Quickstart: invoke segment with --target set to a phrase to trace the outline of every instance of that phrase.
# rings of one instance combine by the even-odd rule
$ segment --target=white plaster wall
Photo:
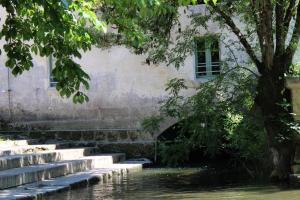
[[[139,128],[143,118],[152,114],[157,113],[159,106],[158,102],[166,97],[165,85],[170,78],[178,77],[186,79],[187,83],[190,88],[184,95],[189,95],[193,94],[197,85],[206,79],[196,81],[194,67],[194,55],[188,56],[182,67],[178,71],[173,67],[168,67],[164,64],[154,65],[148,65],[144,63],[146,58],[142,55],[135,55],[125,48],[120,46],[105,50],[94,48],[89,52],[84,53],[81,60],[78,61],[84,68],[91,78],[89,91],[87,91],[90,101],[81,105],[73,103],[71,99],[61,98],[54,88],[49,88],[49,72],[48,59],[34,56],[34,66],[29,72],[25,72],[21,76],[17,77],[10,76],[9,86],[8,85],[8,74],[5,65],[6,56],[3,53],[0,57],[0,118],[8,119],[15,123],[43,127],[50,129],[89,129],[112,128]],[[231,40],[237,40],[237,38],[226,30],[222,30],[215,24],[210,22],[208,30],[200,30],[201,34],[214,33],[218,33],[225,38],[225,42]],[[231,53],[221,42],[221,58],[224,59]],[[190,22],[186,15],[182,14],[180,18],[183,30]],[[243,53],[239,52],[235,52],[239,60],[244,60],[248,57]],[[12,109],[9,109],[8,92],[9,87],[11,89],[10,95],[11,99],[10,104]],[[194,7],[205,13],[204,6]],[[4,10],[0,8],[1,17],[5,16]],[[179,10],[183,14],[183,8]],[[4,41],[0,41],[1,47]],[[189,8],[187,14],[192,10]]]
[[[156,65],[149,65],[145,64],[146,57],[134,54],[124,47],[119,46],[106,50],[94,48],[90,51],[83,54],[82,59],[78,61],[84,68],[91,78],[89,91],[87,91],[90,101],[81,105],[79,104],[73,104],[72,100],[60,97],[54,88],[49,87],[49,72],[48,59],[34,56],[34,66],[29,72],[25,72],[20,76],[14,78],[11,74],[8,82],[8,70],[5,66],[6,57],[3,53],[0,57],[0,117],[11,121],[18,124],[26,124],[53,129],[78,129],[115,128],[138,128],[143,118],[157,112],[159,106],[158,102],[166,97],[165,85],[169,79],[176,77],[184,78],[188,80],[191,87],[196,87],[197,83],[194,79],[194,74],[193,57],[188,58],[185,66],[178,71],[172,67],[168,67],[164,64]],[[186,96],[192,94],[194,90],[193,88],[186,92]],[[4,8],[0,8],[1,15],[5,17]],[[1,47],[5,41],[0,41]],[[11,108],[9,113],[9,103]]]

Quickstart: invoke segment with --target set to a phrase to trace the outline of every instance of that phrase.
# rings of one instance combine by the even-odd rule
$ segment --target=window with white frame
[[[53,74],[52,72],[55,66],[55,60],[51,54],[49,57],[49,77],[50,87],[56,87],[57,81],[53,75]]]
[[[195,56],[195,68],[196,78],[200,78],[204,77],[217,75],[220,74],[220,56],[219,45],[219,41],[218,37],[207,36],[207,37],[196,38],[195,41],[196,45]]]

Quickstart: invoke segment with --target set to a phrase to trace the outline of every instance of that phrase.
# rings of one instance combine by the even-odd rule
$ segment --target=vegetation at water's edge
[[[219,76],[215,79],[200,85],[196,94],[190,97],[185,97],[181,94],[187,88],[183,79],[172,79],[168,84],[166,89],[169,93],[169,97],[162,102],[160,110],[161,115],[157,116],[151,116],[145,119],[143,125],[145,130],[152,132],[157,131],[160,123],[166,117],[176,118],[178,123],[167,131],[169,134],[163,134],[159,138],[158,152],[159,154],[159,162],[167,166],[183,166],[196,161],[199,165],[209,165],[210,167],[222,169],[233,169],[245,172],[252,178],[256,177],[268,176],[271,168],[271,157],[268,148],[267,135],[265,131],[262,116],[259,109],[254,105],[255,86],[257,80],[253,74],[243,68],[239,68],[235,70],[229,70]],[[290,109],[288,102],[285,109]]]

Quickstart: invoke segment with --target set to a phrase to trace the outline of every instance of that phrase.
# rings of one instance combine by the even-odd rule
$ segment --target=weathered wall
[[[176,77],[182,77],[189,81],[190,90],[186,92],[186,96],[192,94],[194,89],[198,83],[194,77],[194,61],[191,55],[187,60],[183,68],[178,71],[172,67],[168,67],[164,64],[156,65],[149,65],[145,64],[145,56],[139,56],[135,55],[125,48],[119,46],[106,50],[102,50],[94,48],[89,52],[83,54],[83,58],[79,61],[91,77],[90,85],[90,89],[87,93],[90,100],[89,102],[81,105],[74,105],[71,99],[64,99],[59,96],[55,89],[50,87],[49,80],[49,64],[47,58],[34,57],[34,68],[18,77],[14,77],[8,74],[8,70],[4,65],[6,58],[4,54],[0,56],[0,117],[11,121],[18,124],[22,124],[43,127],[51,129],[91,129],[114,128],[138,128],[142,119],[158,111],[158,102],[164,98],[167,94],[164,90],[166,82],[170,79]],[[4,10],[0,8],[0,13],[4,15]],[[3,40],[0,44],[2,46]]]
[[[91,77],[90,85],[90,89],[87,93],[90,100],[89,102],[81,105],[74,104],[70,99],[64,99],[59,96],[55,89],[50,87],[49,80],[49,64],[47,58],[34,57],[34,68],[18,77],[12,77],[5,66],[6,57],[3,53],[0,57],[0,117],[18,124],[42,127],[49,129],[80,129],[139,128],[141,122],[144,117],[157,112],[159,106],[158,102],[166,97],[167,93],[164,90],[166,82],[170,79],[176,77],[185,78],[190,89],[184,95],[192,95],[197,85],[206,79],[195,79],[194,55],[189,56],[184,63],[183,67],[178,71],[173,67],[168,67],[164,64],[156,65],[149,65],[145,64],[145,56],[141,55],[135,55],[125,48],[118,46],[107,50],[103,50],[94,48],[90,52],[84,53],[80,62]],[[235,51],[238,60],[245,60],[245,55],[238,50],[225,48],[226,42],[237,39],[226,30],[222,30],[215,24],[211,22],[208,27],[208,30],[200,29],[200,36],[209,33],[220,34],[224,41],[220,45],[221,53],[221,60],[230,54],[231,50]],[[180,18],[182,29],[189,25],[189,20],[187,16],[191,10],[200,10],[200,12],[205,12],[203,5],[190,8],[186,14],[183,14],[183,7],[180,11],[182,14]],[[2,7],[0,11],[2,18],[5,14]],[[1,47],[4,41],[0,41]]]

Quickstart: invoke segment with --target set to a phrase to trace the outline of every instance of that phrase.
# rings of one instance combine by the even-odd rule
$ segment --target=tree
[[[181,34],[190,35],[193,33],[197,33],[196,29],[200,27],[205,28],[207,20],[213,20],[226,27],[235,35],[259,73],[255,98],[255,105],[259,107],[262,113],[264,126],[268,137],[268,145],[273,157],[273,168],[272,177],[280,179],[284,179],[288,178],[291,163],[293,155],[295,131],[291,125],[293,120],[291,115],[285,106],[286,102],[285,92],[285,76],[291,70],[293,58],[298,47],[300,36],[300,2],[296,0],[238,0],[234,1],[228,0],[219,1],[216,5],[215,1],[207,0],[207,6],[210,13],[204,16],[200,13],[192,16],[192,26],[195,27]],[[162,58],[178,66],[183,60],[189,51],[183,51],[184,47],[190,40],[186,39],[171,51],[168,58]],[[236,23],[236,19],[242,21],[246,26],[243,28]],[[175,57],[173,52],[176,52]]]
[[[10,68],[13,75],[17,76],[33,67],[32,57],[32,53],[42,56],[48,56],[53,55],[56,59],[56,66],[53,72],[55,77],[58,81],[57,88],[61,95],[69,97],[73,95],[74,102],[82,102],[88,98],[80,89],[81,84],[88,88],[88,84],[89,76],[82,70],[80,65],[73,61],[72,57],[81,57],[80,50],[87,51],[94,42],[90,32],[85,27],[87,23],[92,24],[94,28],[103,31],[105,27],[104,23],[99,21],[92,10],[94,1],[52,1],[24,0],[20,1],[8,0],[1,0],[0,5],[5,8],[6,14],[1,20],[5,20],[0,33],[0,38],[5,40],[3,48],[7,56],[6,66]],[[76,17],[74,13],[77,13]]]
[[[251,63],[255,66],[258,73],[256,91],[254,99],[255,105],[260,108],[263,118],[264,127],[267,133],[268,145],[273,158],[273,168],[272,177],[280,180],[288,178],[295,145],[294,143],[297,132],[294,127],[293,118],[286,106],[287,102],[285,94],[285,76],[291,71],[292,67],[293,58],[298,47],[300,36],[300,2],[296,0],[225,0],[219,1],[205,0],[209,12],[204,15],[201,13],[191,15],[192,25],[186,30],[178,29],[177,43],[175,48],[170,49],[168,45],[172,42],[169,37],[157,37],[152,40],[146,42],[140,47],[144,52],[148,52],[149,60],[156,62],[166,61],[176,67],[180,67],[186,56],[192,52],[194,36],[200,33],[196,29],[207,27],[206,21],[212,20],[219,23],[220,27],[225,27],[231,31],[237,38],[242,48],[250,58]],[[175,24],[181,27],[177,20],[178,13],[172,12],[172,16],[164,13],[160,17],[166,19],[168,26],[164,26],[160,24],[159,32],[168,31]],[[172,1],[168,4],[175,9],[180,5],[192,3],[190,1]],[[147,30],[153,30],[153,24],[148,24],[142,21],[138,25]],[[241,25],[235,21],[242,21]],[[196,1],[202,4],[203,1]]]
[[[271,176],[281,179],[287,179],[289,173],[293,150],[293,137],[295,132],[288,124],[292,121],[292,117],[286,108],[283,106],[286,102],[284,93],[285,89],[285,76],[289,71],[292,65],[293,58],[298,47],[300,36],[300,3],[296,0],[250,0],[224,1],[217,4],[212,3],[212,1],[208,1],[208,5],[218,18],[217,20],[226,24],[237,37],[259,72],[257,91],[255,98],[255,104],[261,109],[265,127],[267,134],[269,147],[273,155],[274,170]],[[235,23],[234,18],[237,15],[247,26],[245,31]],[[257,42],[249,42],[254,33]]]
[[[31,52],[45,57],[52,54],[57,58],[56,67],[53,73],[58,82],[57,88],[62,96],[73,96],[74,102],[83,102],[88,99],[80,89],[81,84],[88,88],[88,76],[77,63],[73,62],[72,57],[81,57],[80,50],[86,51],[94,44],[104,45],[98,40],[106,37],[102,32],[98,33],[94,28],[103,29],[107,23],[118,30],[118,34],[110,34],[114,38],[111,42],[134,47],[137,53],[149,52],[149,61],[157,62],[166,60],[178,67],[188,52],[182,48],[180,52],[175,55],[168,51],[170,40],[170,31],[174,25],[178,23],[178,6],[197,2],[193,0],[146,0],[142,1],[132,0],[121,1],[115,0],[102,0],[96,1],[92,0],[60,1],[47,0],[43,1],[35,0],[0,0],[0,5],[6,9],[7,15],[0,33],[0,37],[5,39],[4,49],[8,57],[6,64],[16,76],[33,66]],[[204,0],[211,12],[205,16],[194,15],[191,26],[205,28],[205,22],[210,19],[217,21],[231,30],[236,36],[259,73],[255,100],[255,104],[261,109],[265,128],[268,136],[269,147],[273,154],[274,167],[273,176],[282,179],[287,178],[290,170],[290,163],[292,155],[294,130],[289,125],[293,118],[285,108],[284,83],[285,74],[289,72],[300,38],[300,4],[298,0],[219,0]],[[183,47],[192,49],[192,40],[180,42],[176,47]],[[236,17],[248,26],[241,28],[235,21]],[[102,20],[98,20],[94,7],[100,11]],[[193,36],[192,32],[182,32],[187,36]]]

